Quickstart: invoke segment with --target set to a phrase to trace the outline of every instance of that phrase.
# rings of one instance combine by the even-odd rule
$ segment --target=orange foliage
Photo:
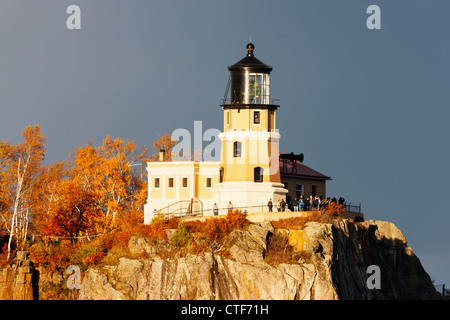
[[[335,202],[330,202],[321,212],[324,214],[326,214],[337,218],[342,216],[345,211],[345,210],[344,206],[339,204]]]
[[[144,147],[138,147],[131,141],[124,141],[120,139],[111,139],[108,135],[100,147],[95,147],[91,144],[77,149],[73,155],[73,163],[70,176],[75,182],[85,190],[93,195],[99,207],[103,212],[103,217],[102,226],[103,230],[111,230],[117,227],[123,218],[127,219],[128,214],[142,208],[146,199],[146,195],[147,185],[143,178],[145,176],[144,169],[144,165],[147,160],[147,149]]]
[[[245,214],[242,214],[240,210],[236,210],[233,212],[231,211],[227,213],[226,217],[220,218],[209,218],[203,221],[193,221],[185,222],[186,230],[192,234],[196,233],[199,235],[198,237],[206,241],[207,245],[212,248],[219,246],[223,241],[228,234],[234,230],[239,229],[245,229],[250,223],[246,218]]]
[[[341,217],[345,210],[343,206],[339,204],[332,202],[325,208],[319,211],[306,212],[306,216],[283,219],[276,221],[271,222],[275,228],[282,229],[303,229],[308,221],[309,222],[332,223],[335,220]]]
[[[41,230],[45,235],[76,237],[85,234],[91,234],[96,232],[94,225],[95,226],[101,218],[101,213],[95,200],[94,196],[89,193],[79,189],[78,185],[73,185],[73,183],[68,183],[67,189],[59,203],[54,209],[54,213],[51,218],[48,225]]]
[[[1,212],[2,218],[0,220],[1,226],[9,231],[10,235],[8,246],[8,252],[11,252],[13,241],[20,247],[24,247],[32,214],[37,204],[35,200],[37,196],[37,183],[41,168],[41,163],[44,158],[46,150],[45,145],[47,138],[43,136],[39,124],[33,127],[27,126],[22,133],[23,141],[14,146],[5,142],[0,145],[0,191]]]
[[[168,134],[161,135],[159,133],[158,136],[159,140],[155,141],[153,144],[152,149],[156,150],[156,153],[153,154],[150,159],[152,161],[158,161],[159,157],[159,153],[160,149],[165,151],[164,157],[164,161],[170,160],[172,156],[172,149],[178,142],[171,139],[171,136]]]
[[[12,242],[8,248],[8,252],[15,248],[25,249],[29,244],[27,238],[30,234],[73,237],[100,234],[119,228],[129,228],[142,223],[143,215],[142,211],[147,195],[147,187],[145,165],[148,160],[147,148],[137,146],[134,142],[106,137],[100,146],[95,146],[91,143],[74,151],[70,160],[42,166],[46,151],[45,145],[47,138],[43,136],[39,124],[32,127],[27,127],[22,131],[23,141],[15,145],[6,142],[0,142],[0,228],[12,234]],[[55,248],[49,248],[37,252],[48,252],[48,260],[37,253],[37,259],[47,260],[49,265],[62,259]],[[101,253],[94,253],[84,258],[84,262],[88,264],[101,259]]]
[[[265,262],[271,265],[277,265],[281,263],[292,263],[293,253],[293,247],[289,243],[289,238],[286,234],[279,232],[275,232],[269,235],[268,241],[267,250],[264,257]]]
[[[54,271],[64,271],[69,265],[74,264],[73,257],[79,248],[79,244],[74,244],[69,241],[62,241],[58,243],[53,242],[48,238],[34,244],[29,250],[30,256],[35,266],[44,266],[47,270]]]

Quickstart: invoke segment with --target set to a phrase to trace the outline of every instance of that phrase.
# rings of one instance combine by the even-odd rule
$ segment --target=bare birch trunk
[[[29,209],[27,208],[24,218],[23,223],[23,227],[21,231],[22,244],[21,248],[24,249],[24,247],[26,240],[28,228],[29,220]]]
[[[20,172],[21,160],[19,159],[18,167],[17,172],[17,177],[18,181],[15,200],[14,204],[14,208],[12,220],[11,224],[10,235],[8,241],[8,253],[7,257],[8,261],[10,259],[11,247],[12,239],[17,231],[17,219],[19,203],[20,199],[23,180],[23,174],[21,177]]]

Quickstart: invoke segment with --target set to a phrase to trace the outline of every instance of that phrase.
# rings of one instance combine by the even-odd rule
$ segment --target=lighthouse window
[[[247,80],[248,88],[247,92],[248,96],[248,102],[252,104],[269,104],[270,88],[269,75],[267,74],[250,73],[248,76],[248,82]]]
[[[259,167],[255,167],[254,170],[254,182],[263,182],[263,168]]]
[[[260,111],[254,111],[254,124],[260,124]]]
[[[236,140],[233,144],[233,156],[236,157],[241,157],[241,142],[237,141]]]

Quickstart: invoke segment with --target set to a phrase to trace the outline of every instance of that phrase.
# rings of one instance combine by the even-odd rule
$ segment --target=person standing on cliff
[[[283,213],[285,211],[286,203],[284,199],[283,198],[281,202],[281,207]]]
[[[273,204],[272,199],[270,199],[267,205],[268,205],[269,212],[272,212],[273,206]]]
[[[299,202],[297,198],[298,197],[295,197],[293,202],[293,206],[294,212],[298,212],[299,211],[299,207],[297,206],[299,206]]]
[[[228,212],[232,212],[233,210],[233,205],[231,201],[229,201],[229,203],[227,207],[228,211]]]
[[[303,199],[302,197],[299,201],[300,211],[305,211],[305,204],[303,200]]]

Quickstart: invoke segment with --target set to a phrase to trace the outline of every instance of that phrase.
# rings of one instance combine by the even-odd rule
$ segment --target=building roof
[[[236,63],[227,67],[231,71],[238,71],[245,70],[253,72],[269,72],[273,69],[271,66],[267,65],[255,57],[253,53],[254,47],[253,43],[248,43],[246,49],[247,49],[247,53],[246,57],[245,57]]]
[[[323,175],[323,174],[303,164],[296,160],[292,161],[289,160],[284,162],[281,158],[279,162],[280,168],[280,176],[289,176],[307,179],[316,180],[331,180],[331,177]]]

